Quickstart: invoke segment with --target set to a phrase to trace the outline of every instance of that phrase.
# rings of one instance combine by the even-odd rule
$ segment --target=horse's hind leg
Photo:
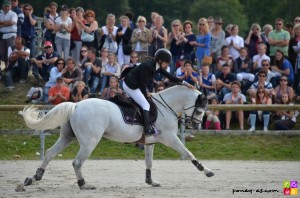
[[[32,184],[37,181],[41,180],[46,168],[46,167],[51,160],[60,152],[71,143],[74,138],[75,137],[69,124],[65,124],[67,125],[62,126],[59,139],[57,141],[52,147],[47,150],[45,157],[42,164],[40,168],[38,168],[35,175],[31,178],[27,177],[24,182],[24,186],[27,186]]]
[[[196,166],[198,170],[203,171],[206,176],[209,177],[213,176],[214,174],[211,170],[201,164],[195,157],[182,143],[177,136],[174,136],[174,138],[169,137],[167,140],[162,140],[162,143],[172,148],[181,154],[186,159],[192,160],[190,161]]]
[[[145,145],[145,157],[146,171],[146,175],[145,182],[148,184],[153,186],[154,187],[160,187],[160,184],[159,183],[152,180],[151,172],[152,164],[153,154],[154,148],[154,144],[150,144],[152,145]]]

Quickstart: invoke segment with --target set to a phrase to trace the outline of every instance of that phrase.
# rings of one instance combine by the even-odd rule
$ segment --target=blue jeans
[[[39,74],[43,79],[46,83],[49,80],[50,74],[51,69],[56,65],[50,64],[48,65],[44,64],[43,63],[42,68],[37,68],[39,67],[35,64],[33,64],[32,72],[34,76],[38,81],[39,79]]]
[[[36,37],[34,36],[30,36],[32,37],[23,37],[25,40],[25,46],[30,49],[30,58],[31,58],[36,56]]]
[[[92,70],[91,65],[89,65],[85,68],[84,73],[84,81],[86,85],[92,85],[88,87],[90,87],[90,89],[91,93],[95,93],[97,88],[99,85],[100,81],[100,77],[96,76],[97,75],[92,75]]]
[[[71,41],[67,39],[64,39],[59,37],[55,37],[55,43],[57,51],[57,52],[61,57],[64,57],[65,62],[69,57],[70,53],[70,47]],[[64,56],[63,56],[62,55],[62,51],[64,52]]]
[[[104,75],[102,76],[102,80],[100,92],[103,92],[104,88],[105,88],[107,83],[109,80],[110,76]]]
[[[6,73],[6,86],[13,86],[13,79],[17,77],[18,78],[26,79],[28,76],[29,66],[28,62],[24,59],[23,58],[19,58],[18,61],[18,65],[17,67],[13,67],[9,65],[9,68],[7,72]]]

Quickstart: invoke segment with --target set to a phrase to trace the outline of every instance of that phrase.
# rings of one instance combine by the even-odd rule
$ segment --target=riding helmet
[[[154,56],[155,56],[155,61],[157,62],[159,61],[169,63],[171,62],[171,59],[172,55],[170,51],[164,48],[159,49],[157,52],[156,52]]]

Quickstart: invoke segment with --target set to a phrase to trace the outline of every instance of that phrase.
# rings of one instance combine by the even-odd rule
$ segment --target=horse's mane
[[[159,94],[160,93],[171,92],[171,91],[175,91],[177,89],[183,88],[197,92],[198,94],[202,94],[201,92],[196,89],[190,89],[184,85],[177,85],[169,87],[164,90],[159,92],[159,93],[155,93],[153,95],[155,96]]]

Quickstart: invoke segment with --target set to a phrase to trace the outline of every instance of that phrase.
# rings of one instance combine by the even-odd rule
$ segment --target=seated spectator
[[[165,90],[165,86],[164,83],[160,83],[156,85],[155,89],[155,93],[161,92],[161,91]]]
[[[242,85],[242,92],[245,93],[247,93],[246,92],[254,81],[255,80],[255,76],[251,73],[252,71],[252,61],[248,56],[248,52],[247,48],[243,47],[239,49],[240,55],[234,62],[234,67],[233,72],[237,74],[237,79]],[[245,82],[245,83],[243,82],[244,80]]]
[[[211,122],[215,123],[214,124],[214,129],[219,130],[221,130],[221,126],[219,116],[219,110],[207,110],[205,113],[205,114],[207,118],[205,124],[205,129],[211,129]],[[219,98],[215,97],[211,99],[211,104],[213,105],[217,105],[218,103],[218,99]],[[203,70],[203,67],[202,68]]]
[[[206,95],[208,100],[212,99],[212,98],[216,97],[216,79],[215,75],[209,72],[209,64],[205,63],[204,63],[200,72],[199,79],[199,81],[200,91]]]
[[[119,64],[117,63],[115,55],[113,53],[109,53],[108,58],[108,63],[104,66],[103,66],[101,70],[102,78],[102,82],[101,86],[100,93],[101,94],[106,86],[107,82],[108,82],[110,77],[117,77],[117,79],[120,75],[121,71]]]
[[[184,72],[181,73],[178,78],[183,80],[189,83],[194,86],[198,83],[198,73],[194,71],[192,67],[193,65],[191,61],[187,60],[184,63],[184,68],[185,66]]]
[[[229,52],[229,47],[227,45],[223,45],[225,46],[222,46],[221,51],[221,55],[217,58],[216,63],[217,67],[218,68],[214,69],[214,74],[218,75],[222,70],[222,66],[225,64],[227,64],[229,67],[231,71],[233,68],[233,61],[234,61],[232,57]]]
[[[255,73],[261,69],[262,67],[262,60],[268,60],[270,63],[270,57],[266,55],[267,46],[263,43],[262,43],[258,45],[258,54],[253,56],[253,72]]]
[[[134,52],[131,52],[130,57],[130,61],[129,66],[131,67],[138,66],[140,64],[139,59],[138,53],[136,51],[132,51]]]
[[[105,88],[102,93],[101,98],[104,99],[108,99],[112,97],[112,95],[115,95],[117,93],[121,94],[123,92],[122,89],[119,88],[119,82],[117,78],[115,77],[110,77],[109,82],[109,87]]]
[[[296,122],[296,118],[298,115],[298,113],[294,111],[290,111],[280,110],[282,111],[277,111],[276,114],[277,115],[279,119],[274,121],[274,125],[276,130],[290,130],[295,127]],[[289,94],[283,93],[281,96],[280,104],[291,105],[293,105],[288,95]]]
[[[31,59],[31,63],[33,64],[32,72],[35,78],[38,82],[38,84],[43,86],[43,82],[47,82],[49,79],[51,69],[54,67],[54,64],[59,57],[60,57],[58,53],[55,52],[50,41],[45,41],[44,43],[44,47],[45,51],[44,53],[36,57]],[[40,77],[41,75],[42,79]]]
[[[256,127],[256,122],[257,120],[261,122],[263,122],[263,129],[264,131],[268,131],[268,127],[270,119],[270,111],[251,111],[249,117],[251,129],[250,127],[249,132],[254,132]],[[270,96],[267,93],[265,88],[261,86],[262,87],[258,87],[255,97],[256,98],[251,98],[251,100],[252,104],[269,105],[273,104],[272,103],[272,100]]]
[[[281,76],[279,85],[278,85],[272,93],[272,96],[276,104],[280,103],[280,102],[282,98],[282,94],[284,94],[284,93],[288,95],[291,102],[295,97],[295,93],[292,87],[291,87],[286,84],[288,84],[287,80],[288,81],[286,76]]]
[[[231,83],[234,81],[236,81],[236,75],[230,71],[230,67],[228,64],[224,64],[222,67],[222,72],[217,76],[216,85],[218,96],[219,101],[222,101],[225,94],[230,93],[231,91]]]
[[[260,62],[262,63],[262,68],[259,70],[266,72],[267,76],[266,78],[266,82],[270,82],[274,88],[275,87],[277,86],[276,78],[276,74],[272,71],[270,69],[270,61],[266,59],[264,59]],[[258,73],[259,75],[258,71],[255,75],[255,83],[258,79]]]
[[[88,48],[86,46],[82,46],[80,49],[80,54],[79,59],[78,66],[81,67],[81,68],[84,73],[85,67],[82,67],[83,62],[85,62],[87,60],[88,56]]]
[[[102,64],[101,59],[96,57],[96,50],[94,47],[90,47],[89,49],[88,47],[88,53],[87,57],[88,57],[82,64],[81,68],[84,68],[84,79],[83,79],[86,85],[90,87],[90,92],[93,94],[95,94],[100,82],[100,73],[102,66]]]
[[[104,47],[101,49],[101,54],[100,59],[102,62],[102,66],[108,63],[108,49]]]
[[[294,80],[294,73],[293,68],[290,62],[285,57],[283,51],[279,50],[276,50],[274,61],[271,66],[272,71],[276,74],[277,83],[280,83],[278,82],[281,76],[283,75],[287,76],[289,86],[293,86]]]
[[[55,105],[59,104],[63,102],[69,101],[70,97],[70,89],[66,86],[63,85],[63,79],[62,77],[58,77],[56,80],[56,85],[50,88],[49,92],[48,93],[48,102],[53,105]]]
[[[58,58],[55,63],[55,67],[54,67],[51,69],[50,74],[49,81],[46,82],[44,90],[44,102],[48,102],[48,93],[50,88],[56,85],[56,80],[57,78],[62,76],[62,74],[66,72],[65,63],[64,59],[62,58]]]
[[[25,83],[27,79],[28,75],[29,67],[29,62],[30,50],[23,45],[25,45],[25,41],[22,37],[17,37],[15,42],[15,46],[10,46],[8,49],[8,65],[6,75],[6,88],[10,90],[14,89],[13,83],[14,79],[18,79],[20,83]]]
[[[184,67],[185,69],[184,64],[185,61],[183,56],[180,56],[179,60],[177,62],[176,68],[177,67],[175,74],[177,78],[178,77],[182,74],[183,71],[184,73]]]
[[[76,86],[76,88],[75,86],[72,92],[71,98],[73,102],[79,102],[85,99],[89,98],[89,92],[87,87],[86,87],[84,82],[82,81],[77,81]]]
[[[73,90],[73,87],[76,82],[82,79],[82,72],[80,68],[79,67],[75,67],[75,63],[76,64],[74,59],[70,57],[70,58],[67,59],[66,64],[67,65],[66,67],[67,69],[63,71],[63,72],[62,76],[65,84],[69,86],[70,90]]]
[[[241,86],[239,82],[237,81],[235,81],[231,83],[231,88],[232,92],[225,95],[223,101],[226,104],[242,104],[246,103],[246,99],[245,95],[241,94],[240,91]],[[239,110],[235,112],[237,114],[235,114],[239,121],[240,129],[243,130],[244,128],[244,112],[241,110]],[[230,128],[230,123],[232,116],[232,112],[231,110],[227,110],[226,113],[226,130],[229,130]]]
[[[258,81],[252,84],[249,89],[247,93],[249,94],[250,98],[255,98],[258,87],[264,87],[267,94],[270,95],[272,90],[273,90],[273,88],[271,83],[266,81],[266,77],[267,75],[265,71],[261,70],[258,73]]]

